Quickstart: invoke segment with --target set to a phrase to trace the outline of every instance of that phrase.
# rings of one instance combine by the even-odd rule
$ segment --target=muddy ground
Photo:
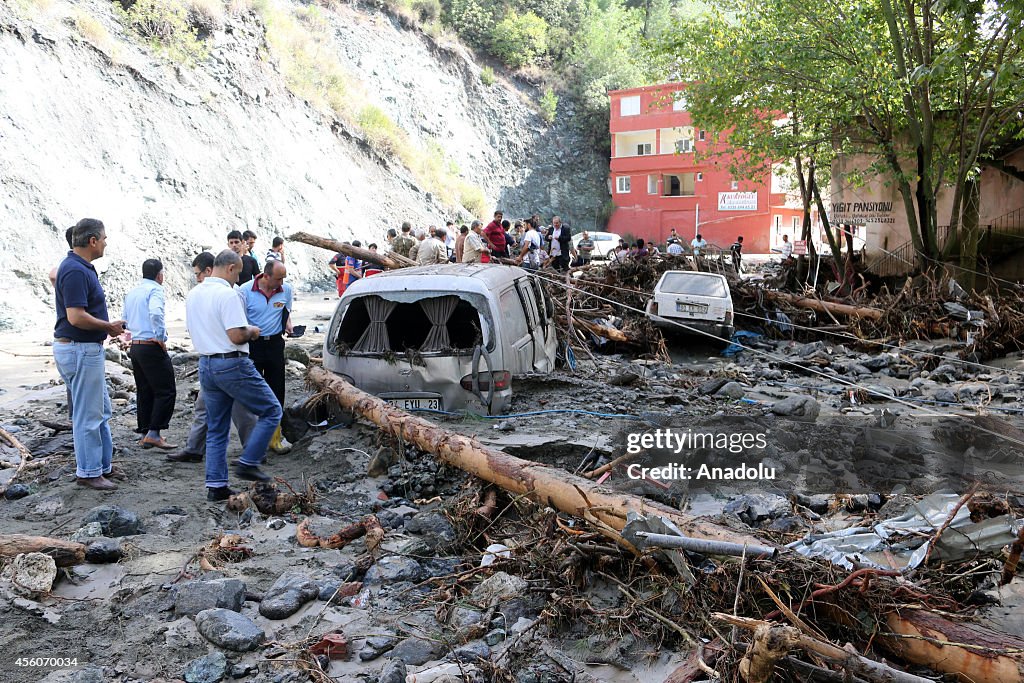
[[[133,379],[123,362],[108,361],[116,461],[129,476],[116,492],[105,494],[75,486],[70,433],[43,425],[65,421],[64,395],[45,344],[49,329],[42,323],[35,334],[0,336],[0,425],[15,435],[44,466],[20,480],[28,495],[0,500],[4,532],[95,542],[121,558],[117,562],[87,563],[61,571],[51,592],[24,597],[7,584],[0,593],[0,681],[316,680],[308,647],[326,633],[343,633],[346,655],[318,662],[327,676],[340,681],[464,680],[561,681],[565,680],[662,681],[689,652],[670,638],[645,639],[651,632],[613,623],[594,628],[588,616],[619,607],[623,596],[592,567],[575,583],[587,607],[577,623],[566,619],[565,595],[528,571],[538,524],[578,532],[573,521],[501,494],[498,500],[504,524],[482,525],[468,512],[481,502],[481,484],[412,448],[370,477],[370,461],[386,443],[374,426],[358,420],[350,425],[327,412],[310,415],[313,425],[287,455],[269,455],[266,470],[298,491],[316,493],[312,529],[325,536],[374,512],[386,531],[380,556],[372,563],[363,538],[341,549],[303,548],[294,539],[303,513],[234,512],[205,500],[202,464],[169,463],[161,452],[136,446]],[[631,480],[617,469],[606,486],[645,494],[748,532],[752,526],[777,542],[795,541],[818,524],[843,525],[804,513],[814,496],[847,493],[840,517],[849,521],[887,506],[896,511],[906,496],[960,483],[962,472],[929,449],[911,448],[905,437],[936,413],[969,413],[981,403],[1004,424],[1020,426],[1018,358],[1006,359],[982,368],[941,358],[956,349],[949,341],[896,354],[863,354],[825,343],[771,342],[731,359],[716,348],[675,339],[672,362],[638,361],[623,353],[581,358],[577,370],[517,380],[512,412],[583,410],[620,417],[560,412],[490,420],[427,417],[522,458],[573,471],[586,459],[592,467],[624,453],[626,432],[714,425],[724,430],[761,426],[773,437],[761,458],[782,473],[773,481],[719,483],[705,490],[675,482],[668,488]],[[296,358],[318,355],[333,299],[307,293],[298,300],[296,317],[309,333],[290,345]],[[895,421],[907,429],[896,446],[854,462],[842,462],[852,424],[882,428]],[[184,444],[196,388],[196,363],[183,344],[177,352],[178,402],[167,440]],[[198,622],[225,618],[225,607],[247,618],[232,646]],[[97,506],[116,506],[129,513],[121,530],[85,522]],[[979,444],[956,425],[941,440],[955,455]],[[308,396],[301,363],[289,369],[288,403]],[[480,570],[486,546],[504,544],[510,556]],[[226,537],[231,551],[203,555],[211,564],[201,569],[200,551]],[[172,325],[172,339],[184,340],[180,316]],[[241,450],[233,433],[229,458]],[[663,462],[648,453],[646,464]]]

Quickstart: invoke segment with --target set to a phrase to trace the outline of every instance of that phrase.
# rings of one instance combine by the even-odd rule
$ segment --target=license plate
[[[436,398],[399,398],[397,399],[386,399],[387,403],[395,407],[406,411],[423,409],[432,410],[442,410],[440,399]]]
[[[709,306],[702,304],[692,304],[677,302],[676,307],[677,312],[688,313],[706,313]]]

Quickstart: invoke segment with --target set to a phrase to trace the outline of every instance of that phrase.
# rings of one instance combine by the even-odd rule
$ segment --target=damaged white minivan
[[[553,305],[540,283],[521,268],[494,264],[448,264],[397,269],[364,278],[349,286],[337,305],[325,342],[323,365],[357,387],[406,410],[469,410],[497,414],[508,412],[512,397],[512,377],[531,372],[547,373],[554,368],[557,347]]]

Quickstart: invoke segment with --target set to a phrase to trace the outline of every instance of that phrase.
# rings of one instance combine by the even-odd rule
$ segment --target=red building
[[[612,151],[610,166],[610,190],[615,208],[609,222],[608,231],[664,244],[672,227],[688,242],[698,232],[710,243],[726,248],[742,234],[746,253],[767,253],[780,242],[784,233],[792,240],[799,238],[802,212],[767,166],[761,179],[751,180],[732,178],[725,157],[715,157],[713,133],[694,124],[682,98],[677,94],[685,88],[684,83],[669,83],[610,92]]]

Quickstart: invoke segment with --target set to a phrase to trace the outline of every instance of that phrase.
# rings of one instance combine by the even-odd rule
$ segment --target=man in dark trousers
[[[545,241],[550,243],[549,255],[554,257],[553,266],[556,270],[564,271],[568,269],[570,264],[570,257],[577,257],[577,251],[572,245],[572,235],[571,228],[567,225],[563,225],[560,216],[553,216]]]
[[[730,250],[734,267],[738,276],[742,273],[742,257],[743,237],[738,235],[736,242],[731,245]]]
[[[247,323],[243,300],[234,288],[242,265],[240,255],[226,249],[216,256],[212,275],[190,291],[186,300],[186,324],[196,350],[200,354],[199,373],[208,413],[208,427],[206,453],[206,475],[207,497],[208,501],[225,501],[233,494],[228,485],[227,446],[233,404],[238,401],[258,417],[258,421],[234,470],[237,477],[246,480],[269,481],[270,477],[260,470],[269,443],[281,420],[282,410],[278,400],[249,358],[249,342],[259,337],[262,330]]]
[[[142,265],[142,281],[125,297],[124,314],[131,337],[130,356],[137,389],[137,432],[143,435],[140,444],[143,448],[175,449],[176,445],[167,442],[161,435],[161,431],[167,429],[174,409],[176,394],[174,369],[166,349],[165,304],[162,263],[157,259],[148,259]]]
[[[250,357],[256,369],[264,378],[283,408],[285,393],[285,376],[284,334],[293,331],[290,315],[293,305],[293,293],[291,284],[284,282],[287,275],[285,264],[269,260],[264,267],[263,273],[259,274],[250,285],[243,287],[247,321],[260,329],[260,336],[249,342]],[[270,448],[276,453],[282,454],[291,451],[291,446],[282,435],[279,424],[270,442]]]
[[[72,417],[77,483],[95,490],[113,491],[118,487],[111,479],[124,479],[123,473],[112,465],[113,443],[110,429],[111,405],[105,379],[105,357],[103,345],[108,336],[115,337],[124,333],[124,320],[109,321],[104,292],[92,262],[104,256],[107,239],[103,223],[95,219],[83,219],[76,224],[72,232],[72,248],[58,268],[55,290],[56,306],[53,352],[58,371],[71,392],[75,408]]]

